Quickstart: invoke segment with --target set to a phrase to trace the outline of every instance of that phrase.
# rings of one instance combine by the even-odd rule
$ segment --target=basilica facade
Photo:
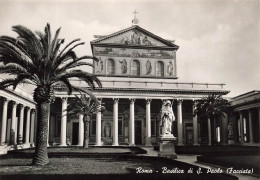
[[[224,84],[194,83],[186,83],[178,81],[177,70],[177,52],[180,47],[170,41],[164,39],[134,24],[133,26],[107,36],[94,36],[98,38],[90,42],[93,54],[99,61],[94,61],[93,73],[98,76],[102,83],[102,88],[96,88],[93,92],[98,99],[103,103],[107,111],[103,114],[97,114],[92,117],[89,130],[90,144],[97,145],[145,145],[149,146],[157,144],[157,139],[160,135],[161,131],[160,124],[160,113],[163,101],[167,100],[171,101],[175,118],[172,127],[173,134],[178,140],[178,145],[194,145],[211,143],[211,135],[212,128],[207,121],[193,115],[193,105],[194,101],[212,93],[224,95],[230,92],[224,89]],[[73,96],[66,95],[66,91],[61,86],[56,88],[56,101],[53,106],[50,118],[50,138],[58,137],[62,134],[63,145],[66,144],[65,139],[69,139],[72,145],[82,145],[83,141],[83,129],[82,120],[77,118],[71,118],[61,115],[66,108],[70,100]],[[219,124],[219,134],[223,129],[226,120]]]
[[[89,130],[89,139],[90,145],[102,146],[106,145],[110,146],[127,145],[133,146],[138,145],[143,145],[150,146],[157,145],[157,138],[160,137],[161,131],[160,121],[161,119],[161,109],[164,101],[171,102],[175,119],[172,125],[172,133],[177,139],[178,145],[199,145],[217,143],[228,143],[234,136],[229,133],[229,123],[233,122],[232,117],[226,117],[221,119],[214,125],[209,123],[208,120],[193,115],[194,108],[193,105],[195,101],[211,94],[225,95],[229,93],[225,88],[225,84],[196,83],[180,82],[178,79],[178,52],[179,46],[172,41],[166,40],[136,25],[130,27],[106,36],[96,36],[96,39],[90,42],[93,55],[100,60],[93,62],[93,72],[99,78],[102,83],[102,87],[95,88],[92,92],[105,107],[106,111],[102,114],[100,113],[94,114],[90,121]],[[37,121],[35,114],[35,104],[31,97],[9,91],[1,91],[1,134],[1,144],[7,144],[10,140],[11,130],[14,129],[15,143],[30,144],[32,147],[34,143]],[[49,135],[48,139],[49,145],[58,145],[62,146],[73,145],[83,145],[83,125],[82,116],[76,117],[67,116],[65,111],[73,98],[80,93],[74,92],[69,96],[64,86],[60,85],[55,88],[55,101],[51,106],[51,110],[49,118]],[[88,86],[79,81],[72,82],[79,87],[88,89]],[[242,126],[233,128],[241,129],[241,132],[234,131],[237,137],[239,133],[242,138]],[[259,138],[256,134],[251,135],[254,139]],[[252,115],[256,114],[255,108]],[[215,137],[211,134],[215,132]]]

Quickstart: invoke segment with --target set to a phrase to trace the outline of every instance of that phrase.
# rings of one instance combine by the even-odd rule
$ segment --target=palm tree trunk
[[[50,103],[46,102],[41,102],[43,103],[38,103],[37,110],[37,121],[38,119],[37,128],[37,133],[36,140],[35,153],[34,155],[32,164],[35,165],[45,165],[49,163],[47,149],[47,144],[48,122],[48,118],[50,111]]]
[[[84,139],[83,148],[88,148],[89,141],[88,136],[88,134],[89,122],[84,121]]]

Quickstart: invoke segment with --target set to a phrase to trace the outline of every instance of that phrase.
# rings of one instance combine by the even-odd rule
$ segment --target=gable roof
[[[112,38],[120,35],[130,31],[138,31],[158,41],[166,46],[171,47],[178,49],[179,47],[171,42],[160,37],[144,29],[139,26],[135,25],[134,25],[130,27],[114,33],[106,36],[99,36],[99,38],[94,40],[90,42],[92,47],[93,44],[101,44],[105,41]]]

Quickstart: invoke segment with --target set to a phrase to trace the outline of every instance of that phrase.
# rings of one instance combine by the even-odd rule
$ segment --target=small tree
[[[88,97],[84,94],[81,94],[81,96],[78,96],[76,95],[74,100],[68,104],[67,114],[70,116],[77,116],[81,115],[83,116],[84,132],[84,137],[83,148],[88,148],[88,141],[89,141],[88,137],[89,123],[92,118],[93,114],[97,114],[99,112],[103,113],[105,111],[105,107],[93,96]]]
[[[221,117],[225,117],[225,114],[229,114],[233,111],[232,110],[231,106],[228,100],[223,98],[221,95],[212,94],[197,101],[196,102],[194,105],[195,109],[194,112],[194,116],[198,115],[203,118],[211,120],[208,122],[211,123],[213,122],[214,126],[213,139],[214,141],[212,142],[215,142],[215,137],[216,135],[215,128],[216,121],[220,119]]]

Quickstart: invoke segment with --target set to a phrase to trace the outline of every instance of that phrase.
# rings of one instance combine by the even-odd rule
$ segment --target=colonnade
[[[6,98],[3,98],[2,118],[1,131],[1,135],[0,144],[3,145],[8,145],[10,144],[15,145],[15,144],[34,145],[35,129],[35,112],[36,114],[35,107],[33,107],[25,106],[25,105]],[[12,104],[11,124],[9,126],[8,119],[8,104]],[[17,115],[17,108],[19,105],[20,109],[19,118],[15,115]],[[24,119],[25,115],[26,112],[26,120]],[[24,132],[24,125],[25,127],[25,133]],[[22,136],[25,134],[25,138]],[[17,127],[18,125],[19,123],[19,127]]]
[[[135,107],[135,99],[130,97],[129,102],[129,110],[130,108],[129,115],[129,146],[135,146],[135,115],[134,111]],[[113,137],[113,146],[119,146],[118,139],[118,106],[121,100],[117,98],[113,98],[113,127],[112,131]],[[62,97],[62,109],[60,143],[61,146],[66,146],[66,131],[67,119],[66,115],[67,103],[68,97]],[[145,146],[151,146],[151,138],[152,140],[151,131],[151,103],[152,99],[145,99],[146,103],[146,119]],[[184,145],[183,136],[183,129],[182,108],[182,104],[183,100],[179,99],[177,101],[177,113],[178,135],[178,145]],[[95,146],[102,146],[101,135],[101,112],[96,113],[96,139]],[[81,114],[79,117],[79,122],[78,145],[81,146],[83,145],[83,120],[82,122],[83,117]],[[194,145],[198,145],[198,130],[197,115],[193,119],[193,123]],[[101,107],[101,99],[98,99],[100,104]]]
[[[258,135],[256,136],[260,137],[260,107],[256,108],[253,108],[258,111],[256,116],[259,118],[253,119],[252,113],[253,109],[249,109],[237,111],[239,115],[239,119],[233,118],[233,131],[234,131],[233,135],[238,137],[233,137],[238,141],[242,143],[253,143],[255,142],[254,135],[254,129],[258,129]],[[255,124],[258,124],[258,127],[254,128],[254,125],[253,121],[259,121]],[[248,124],[248,128],[247,126]],[[249,137],[249,141],[248,139]]]

